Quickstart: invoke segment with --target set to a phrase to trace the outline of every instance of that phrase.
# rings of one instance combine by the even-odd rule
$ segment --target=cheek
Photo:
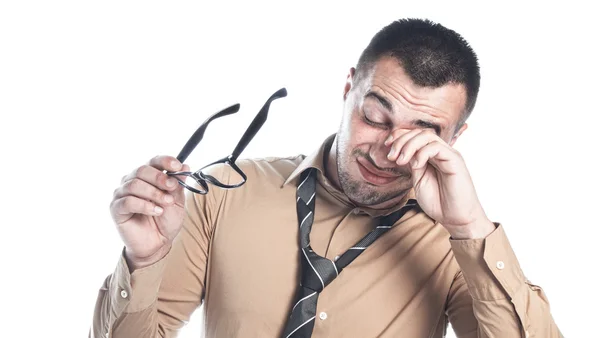
[[[360,126],[358,123],[361,121],[357,121],[354,114],[345,114],[341,122],[340,129],[337,136],[338,148],[340,158],[339,159],[343,164],[346,169],[350,161],[351,163],[354,156],[353,153],[357,147],[357,135],[360,135]]]
[[[361,116],[357,114],[352,116],[351,121],[349,126],[350,136],[350,143],[357,147],[363,148],[368,147],[373,144],[377,143],[379,137],[382,132],[381,130],[369,125],[362,120]]]

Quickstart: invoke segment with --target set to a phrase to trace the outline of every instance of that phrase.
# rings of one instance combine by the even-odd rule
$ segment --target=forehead
[[[461,116],[466,105],[466,91],[464,85],[460,84],[451,83],[435,88],[416,85],[405,71],[397,59],[390,57],[385,57],[377,61],[367,72],[362,81],[363,94],[373,91],[385,96],[391,102],[395,109],[406,108],[416,112],[430,115],[432,118],[442,120],[448,125],[456,123]]]

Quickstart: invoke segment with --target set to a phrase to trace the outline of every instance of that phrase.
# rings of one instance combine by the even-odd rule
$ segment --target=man
[[[196,308],[204,303],[206,337],[443,337],[450,322],[458,337],[561,337],[542,289],[526,280],[501,225],[488,219],[476,195],[467,167],[453,145],[467,127],[466,121],[475,105],[480,79],[477,57],[466,41],[455,32],[428,20],[397,20],[376,34],[348,76],[344,91],[344,112],[339,131],[327,139],[312,156],[236,161],[248,178],[241,188],[225,190],[212,185],[206,195],[190,193],[162,171],[190,170],[171,156],[158,156],[123,178],[111,204],[111,212],[126,247],[114,273],[107,278],[98,296],[90,337],[174,337]],[[210,174],[225,184],[234,184],[231,170],[221,165]]]

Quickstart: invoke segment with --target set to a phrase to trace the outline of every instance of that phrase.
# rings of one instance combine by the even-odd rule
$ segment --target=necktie
[[[297,213],[300,230],[300,244],[302,272],[301,280],[295,303],[291,310],[291,314],[284,329],[283,338],[307,338],[311,336],[313,330],[319,293],[341,273],[343,269],[362,253],[372,243],[391,228],[397,220],[401,218],[408,210],[417,205],[416,200],[411,199],[399,210],[387,216],[381,217],[376,227],[343,254],[335,261],[322,257],[315,253],[310,246],[310,233],[314,219],[317,169],[311,168],[304,171],[300,178],[300,184],[297,189]]]

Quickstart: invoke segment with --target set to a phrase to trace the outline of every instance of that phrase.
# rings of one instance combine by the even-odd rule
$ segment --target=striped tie
[[[339,273],[365,250],[372,243],[391,228],[408,210],[417,205],[416,200],[411,199],[399,210],[387,216],[380,217],[378,226],[342,255],[335,262],[320,256],[313,251],[310,245],[310,233],[314,219],[317,169],[311,168],[302,173],[297,191],[297,214],[300,227],[300,243],[302,270],[301,282],[296,299],[282,337],[287,338],[306,338],[311,337],[315,320],[318,296],[321,291],[337,277]]]

